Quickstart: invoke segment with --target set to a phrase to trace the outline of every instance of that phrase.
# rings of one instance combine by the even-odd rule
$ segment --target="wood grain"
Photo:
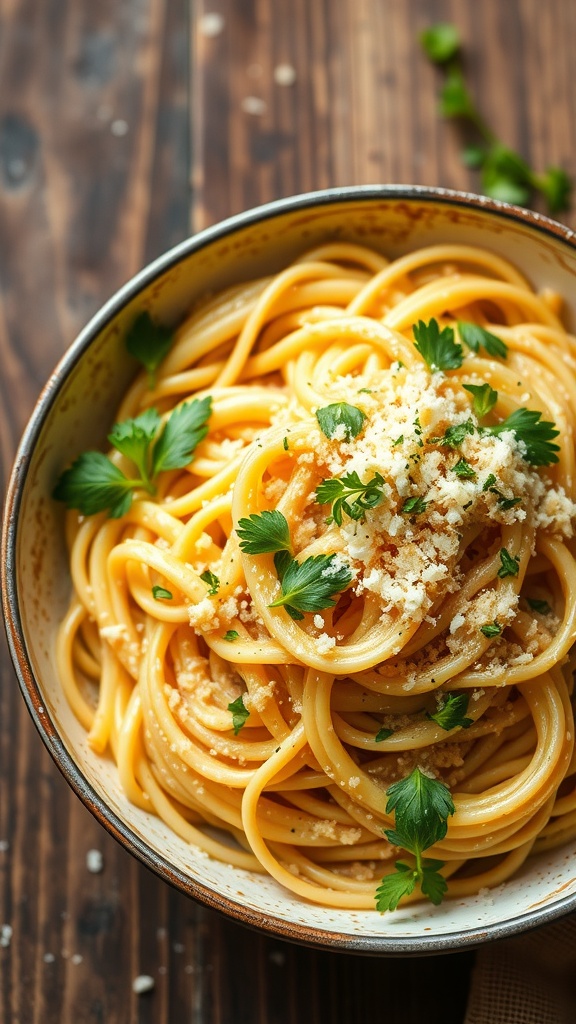
[[[436,111],[437,73],[418,52],[417,33],[433,20],[454,20],[466,41],[466,72],[489,123],[539,168],[555,162],[576,173],[571,131],[576,113],[571,69],[576,13],[572,0],[509,0],[403,0],[198,0],[187,6],[177,0],[0,0],[0,450],[3,479],[37,393],[60,355],[96,308],[141,266],[190,232],[238,211],[281,196],[334,185],[382,182],[429,183],[474,190],[479,182],[460,164],[458,128],[439,120]],[[13,928],[10,944],[0,948],[0,1020],[9,1024],[282,1024],[376,1024],[461,1024],[472,957],[465,953],[442,960],[385,961],[305,950],[247,931],[175,893],[140,866],[101,829],[70,792],[43,749],[26,713],[5,648],[2,644],[0,712],[0,920]],[[155,990],[144,997],[132,994],[132,979],[143,972],[154,976]],[[90,848],[103,852],[104,872],[90,875],[85,860]],[[222,31],[207,35],[205,14],[222,15]],[[286,64],[295,70],[293,84],[279,84],[277,68]],[[436,978],[450,977],[450,1001]]]

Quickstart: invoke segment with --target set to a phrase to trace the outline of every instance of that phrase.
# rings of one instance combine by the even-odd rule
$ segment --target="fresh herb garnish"
[[[469,695],[465,693],[458,694],[448,693],[444,697],[436,712],[432,714],[427,714],[427,718],[434,721],[443,729],[449,731],[457,727],[466,729],[473,723],[473,719],[465,717],[469,701]]]
[[[475,428],[471,419],[468,419],[466,422],[448,427],[443,436],[431,438],[430,443],[448,447],[455,449],[461,446],[466,436],[474,434]]]
[[[392,447],[398,446],[399,445],[404,442],[404,435],[402,434],[394,441],[393,442]]]
[[[476,472],[465,458],[460,458],[458,462],[452,467],[452,471],[458,476],[465,479],[475,479],[477,475]]]
[[[454,341],[454,332],[452,328],[446,325],[441,332],[438,323],[433,317],[427,324],[421,320],[413,326],[414,344],[419,353],[433,372],[459,368],[462,364],[463,358],[462,347]]]
[[[376,734],[374,738],[375,742],[381,742],[389,738],[393,734],[394,730],[382,727]]]
[[[507,345],[498,337],[479,325],[473,323],[457,321],[459,336],[469,348],[477,354],[482,346],[489,355],[506,359],[508,351]]]
[[[152,593],[155,600],[173,600],[173,594],[168,590],[158,585],[154,585],[152,588]]]
[[[209,586],[208,596],[213,596],[217,594],[220,586],[220,580],[216,575],[209,570],[207,570],[200,574],[200,579]]]
[[[134,463],[140,475],[130,479],[101,452],[89,451],[81,454],[71,466],[63,472],[53,492],[53,497],[85,515],[90,515],[106,510],[113,519],[125,514],[130,507],[134,489],[143,487],[150,493],[155,493],[154,481],[158,473],[164,470],[182,468],[190,463],[196,446],[208,433],[207,422],[211,412],[211,397],[196,399],[175,409],[160,431],[161,419],[155,409],[149,409],[138,417],[115,424],[109,436],[111,443]]]
[[[289,614],[295,618],[302,618],[302,612],[314,612],[336,606],[332,596],[345,589],[353,579],[353,575],[348,565],[340,562],[337,554],[309,556],[301,564],[295,559],[291,559],[284,569],[281,581],[282,594],[269,607],[285,606]]]
[[[235,736],[237,736],[239,732],[245,724],[251,713],[245,708],[242,694],[236,700],[228,704],[227,708],[232,714],[232,724]]]
[[[403,896],[411,895],[418,883],[423,895],[427,897],[436,905],[441,902],[447,889],[447,882],[440,873],[443,861],[422,858],[422,852],[446,836],[448,817],[454,814],[455,809],[449,789],[438,780],[430,778],[417,767],[409,776],[391,786],[387,791],[388,800],[385,812],[395,811],[395,828],[384,832],[391,844],[405,849],[415,857],[415,865],[411,866],[401,861],[395,862],[396,872],[384,877],[376,892],[376,906],[379,911],[395,910]]]
[[[380,473],[376,472],[371,480],[363,484],[357,472],[353,471],[341,477],[324,480],[316,488],[316,499],[319,504],[332,504],[331,514],[326,520],[327,525],[334,521],[338,526],[342,526],[342,513],[344,512],[353,520],[360,520],[367,509],[372,509],[381,503],[384,498],[383,486],[385,482]]]
[[[486,479],[482,487],[483,492],[489,491],[493,487],[496,482],[496,476],[491,473]]]
[[[572,183],[564,169],[552,166],[541,174],[536,173],[520,155],[500,142],[482,117],[467,87],[459,58],[461,45],[457,30],[453,25],[430,26],[420,37],[424,51],[433,62],[444,69],[445,79],[440,95],[440,113],[447,118],[460,118],[468,122],[476,134],[478,140],[463,147],[461,154],[464,164],[480,169],[482,188],[485,194],[500,200],[526,205],[530,200],[533,191],[540,192],[546,200],[549,212],[553,214],[569,208]]]
[[[344,440],[349,441],[360,433],[366,416],[362,410],[345,402],[339,402],[316,410],[316,417],[322,431],[328,438],[332,438],[343,425]]]
[[[482,632],[484,636],[488,638],[492,638],[498,636],[502,633],[502,627],[496,620],[491,624],[486,624],[480,627],[480,631]]]
[[[288,437],[284,435],[283,442],[283,449],[286,451],[290,450],[289,449]]]
[[[502,548],[499,553],[500,557],[501,565],[497,573],[498,577],[501,578],[514,577],[518,575],[519,569],[519,556],[512,557],[509,553],[506,548]]]
[[[412,514],[417,515],[423,513],[426,509],[429,503],[419,496],[415,497],[407,498],[400,510],[401,513],[406,514]]]
[[[526,598],[527,602],[531,609],[532,609],[543,615],[548,615],[552,614],[552,609],[549,603],[545,600],[540,600],[536,599]]]
[[[455,57],[460,47],[460,42],[457,30],[453,24],[447,23],[438,23],[428,28],[421,33],[420,40],[426,54],[434,63],[443,64]]]
[[[481,429],[486,433],[498,435],[506,431],[513,431],[517,440],[523,445],[522,456],[529,464],[537,466],[559,462],[556,452],[560,450],[559,446],[553,443],[551,439],[558,436],[559,432],[554,423],[541,420],[542,412],[521,408],[516,410],[501,423]]]
[[[170,416],[154,448],[152,466],[154,474],[167,470],[183,468],[189,464],[193,451],[208,433],[207,422],[211,412],[211,396],[196,400],[179,405]]]
[[[148,372],[150,389],[154,387],[156,370],[168,352],[173,342],[173,334],[172,330],[155,323],[147,311],[143,311],[138,315],[131,328],[126,336],[125,343],[128,352],[142,364]]]
[[[463,388],[473,395],[473,411],[479,419],[487,415],[495,405],[498,399],[498,392],[493,389],[488,383],[481,385],[464,384]]]
[[[223,637],[224,641],[232,642],[237,639],[238,639],[239,635],[238,631],[231,629],[226,632]]]
[[[242,551],[251,555],[283,551],[292,552],[288,522],[282,513],[277,510],[266,510],[259,514],[253,513],[248,517],[240,519],[236,531],[240,540],[240,547]]]

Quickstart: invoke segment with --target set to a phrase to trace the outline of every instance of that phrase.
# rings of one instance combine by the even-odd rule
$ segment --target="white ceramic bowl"
[[[478,197],[438,189],[392,186],[337,189],[279,201],[223,222],[186,241],[143,270],[104,306],[69,349],[44,388],[20,446],[9,488],[3,535],[2,582],[9,643],[24,697],[42,739],[67,780],[98,819],[129,851],[183,892],[243,922],[283,937],[313,945],[391,955],[446,951],[516,933],[576,908],[575,844],[529,860],[519,874],[496,893],[461,900],[446,900],[439,908],[425,902],[386,915],[326,909],[309,904],[283,891],[275,881],[211,860],[174,835],[160,820],[132,806],[122,793],[113,763],[92,753],[61,692],[54,661],[54,635],[67,603],[70,586],[60,507],[50,497],[61,468],[84,449],[102,443],[121,396],[133,375],[134,365],[120,342],[143,302],[163,322],[177,323],[197,296],[242,280],[279,270],[303,251],[328,239],[340,238],[372,246],[393,257],[417,247],[444,242],[463,242],[490,248],[514,262],[535,285],[549,285],[574,303],[570,314],[576,322],[576,246],[573,232],[534,213]]]

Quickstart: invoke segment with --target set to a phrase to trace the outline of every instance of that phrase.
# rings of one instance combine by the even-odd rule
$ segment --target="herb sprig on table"
[[[449,24],[436,24],[425,30],[420,37],[423,50],[432,62],[441,67],[445,75],[440,95],[440,113],[447,118],[457,118],[470,125],[475,140],[462,148],[461,158],[468,167],[480,169],[482,191],[491,198],[528,206],[534,193],[539,193],[545,198],[549,212],[553,214],[569,209],[572,183],[567,173],[557,166],[550,166],[542,173],[535,172],[521,155],[500,141],[483,118],[465,81],[461,59],[462,45],[456,26]]]

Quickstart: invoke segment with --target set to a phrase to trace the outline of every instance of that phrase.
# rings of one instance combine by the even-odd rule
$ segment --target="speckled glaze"
[[[497,890],[464,900],[448,900],[437,909],[426,902],[387,915],[320,908],[284,892],[274,881],[213,861],[171,833],[158,819],[131,806],[122,794],[113,761],[93,755],[60,690],[54,659],[54,635],[68,599],[70,585],[62,528],[62,511],[49,496],[62,467],[85,448],[100,445],[135,368],[121,341],[128,326],[143,307],[165,323],[177,323],[198,296],[236,282],[276,271],[310,247],[333,237],[370,245],[393,257],[420,246],[451,241],[484,246],[512,260],[536,286],[556,287],[572,305],[567,316],[573,329],[576,322],[576,246],[573,232],[537,214],[478,197],[436,189],[396,186],[328,190],[276,202],[233,218],[186,241],[143,270],[105,305],[69,349],[43,390],[19,448],[8,491],[2,541],[2,588],[9,645],[24,698],[44,743],[72,787],[101,823],[131,852],[178,889],[248,925],[312,946],[376,954],[401,955],[449,951],[517,933],[576,909],[576,844],[530,860],[515,879]]]

